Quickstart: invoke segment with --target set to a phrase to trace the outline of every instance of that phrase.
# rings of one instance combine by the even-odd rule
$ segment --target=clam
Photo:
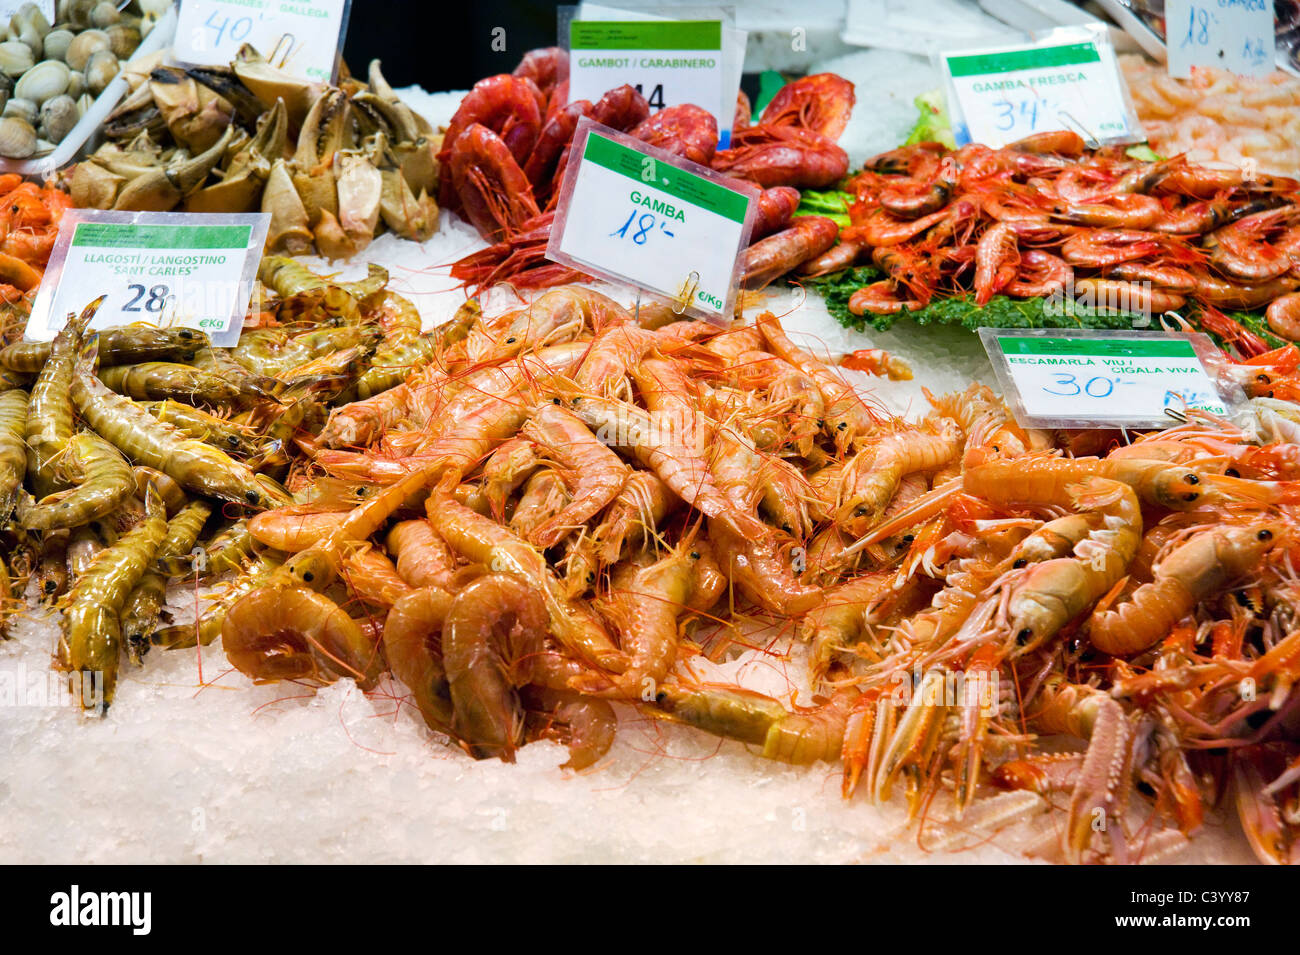
[[[71,31],[66,29],[56,29],[47,34],[44,39],[44,56],[48,59],[64,60],[69,46],[75,37]]]
[[[13,116],[0,117],[0,156],[17,159],[31,158],[37,147],[37,138],[35,130],[29,122]]]
[[[29,29],[37,35],[43,37],[50,31],[51,26],[38,5],[32,2],[27,2],[22,4],[10,19],[11,32],[20,33]]]
[[[10,117],[22,119],[32,125],[36,122],[38,114],[38,108],[35,103],[15,96],[7,100],[0,115],[4,117]]]
[[[40,59],[43,55],[43,37],[31,27],[27,26],[20,33],[16,34],[18,40],[28,46],[31,50],[35,58]]]
[[[98,4],[99,0],[64,0],[59,3],[56,18],[61,22],[69,22],[74,29],[85,29],[92,26],[91,16],[93,11]]]
[[[44,138],[56,143],[62,141],[80,119],[80,111],[72,96],[64,94],[52,98],[44,103],[40,110],[41,131]]]
[[[101,50],[91,56],[86,66],[84,73],[86,87],[92,94],[97,95],[103,91],[118,73],[120,67],[118,59],[110,50]]]
[[[68,95],[72,96],[74,99],[80,97],[86,88],[85,75],[79,72],[73,71],[70,75],[68,91]]]
[[[65,63],[55,60],[46,60],[39,63],[24,73],[15,84],[14,95],[19,98],[30,100],[38,106],[53,97],[65,93],[69,87],[71,71]]]
[[[105,27],[117,23],[121,18],[121,14],[116,5],[108,0],[101,0],[90,12],[91,23],[96,27]]]
[[[120,22],[107,27],[104,32],[108,36],[111,50],[118,58],[124,60],[129,58],[139,46],[142,40],[141,32],[138,26],[124,22]]]
[[[20,41],[11,40],[0,42],[0,72],[15,78],[21,75],[36,63],[30,47]]]
[[[64,60],[72,70],[84,71],[87,62],[95,52],[110,49],[111,44],[107,34],[101,30],[87,30],[75,36],[66,49]]]

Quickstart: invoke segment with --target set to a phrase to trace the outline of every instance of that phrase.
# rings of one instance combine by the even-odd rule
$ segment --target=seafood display
[[[119,661],[124,654],[138,660],[154,640],[177,646],[184,638],[166,634],[163,596],[169,578],[216,575],[240,566],[253,548],[247,517],[294,501],[279,480],[287,477],[297,435],[322,428],[331,402],[378,398],[435,352],[411,303],[387,288],[387,273],[375,266],[360,283],[335,284],[315,276],[293,260],[271,256],[263,261],[259,322],[233,349],[213,348],[201,332],[184,328],[118,327],[92,333],[86,330],[102,300],[92,303],[49,343],[15,343],[1,349],[4,466],[0,518],[8,524],[8,572],[18,578],[35,574],[43,600],[61,599],[66,636],[58,651],[60,665],[72,673],[93,672],[103,680],[85,706],[106,708],[113,700]],[[61,547],[67,551],[68,567],[54,572]]]
[[[49,153],[67,136],[96,98],[118,74],[124,61],[132,56],[169,4],[139,0],[126,5],[98,0],[60,0],[55,8],[56,22],[52,25],[36,3],[23,3],[0,31],[0,158],[24,159]]]
[[[1067,313],[1076,301],[1105,311],[1150,316],[1193,307],[1203,327],[1231,339],[1240,330],[1224,310],[1262,310],[1300,287],[1300,255],[1293,246],[1300,233],[1300,184],[1296,180],[1200,166],[1180,155],[1156,162],[1130,158],[1122,147],[1089,150],[1076,132],[1039,133],[997,151],[975,143],[953,150],[927,141],[872,157],[848,183],[851,224],[841,231],[839,244],[801,269],[810,277],[838,271],[862,261],[871,264],[880,277],[854,291],[847,307],[854,315],[896,313],[925,307],[934,298],[963,297],[983,307],[994,297],[1059,299]]]
[[[830,220],[790,222],[803,187],[820,188],[836,184],[848,170],[848,156],[835,142],[846,126],[854,101],[853,84],[834,74],[819,74],[795,80],[783,87],[751,126],[747,101],[738,106],[736,127],[730,148],[718,151],[718,125],[712,114],[692,104],[672,105],[652,115],[646,98],[628,84],[609,91],[594,104],[586,100],[568,101],[567,53],[558,47],[528,52],[514,72],[481,79],[467,95],[445,131],[440,154],[441,204],[465,216],[492,246],[464,257],[452,266],[451,274],[476,290],[504,281],[520,288],[544,288],[584,279],[583,273],[543,258],[578,121],[585,117],[673,154],[763,188],[759,212],[745,264],[745,283],[761,286],[829,249],[836,233]]]
[[[1152,148],[1163,155],[1186,154],[1189,159],[1203,163],[1217,162],[1239,167],[1250,166],[1265,174],[1300,177],[1300,161],[1294,147],[1300,134],[1300,79],[1278,71],[1261,78],[1243,77],[1212,67],[1198,68],[1190,79],[1171,78],[1163,67],[1131,55],[1118,58],[1134,104]]]
[[[337,88],[308,83],[272,65],[246,44],[228,68],[154,66],[105,122],[106,143],[65,175],[73,201],[77,207],[133,211],[240,212],[260,211],[271,215],[268,252],[300,255],[315,251],[328,258],[349,258],[364,249],[380,231],[388,230],[408,240],[426,240],[438,227],[438,136],[427,122],[403,103],[384,79],[378,60],[370,64],[367,84],[350,78]]]
[[[0,330],[0,341],[9,341],[12,337],[21,336],[32,300],[38,289],[56,239],[63,211],[73,205],[67,193],[50,185],[40,186],[13,174],[2,174],[0,178],[0,297],[6,318]]]
[[[0,24],[0,157],[49,153],[115,78],[130,89],[75,161],[38,182],[0,175],[0,642],[70,692],[73,712],[40,717],[120,731],[141,693],[220,689],[247,711],[277,705],[295,737],[325,707],[358,752],[393,755],[361,738],[349,707],[478,784],[535,770],[605,782],[642,756],[702,760],[722,750],[721,772],[784,764],[788,778],[868,815],[894,806],[889,838],[957,853],[1037,816],[1024,856],[1060,863],[1138,863],[1217,843],[1268,864],[1300,862],[1300,177],[1297,81],[1202,70],[1186,82],[1133,57],[1121,59],[1150,146],[1092,146],[1073,131],[1043,131],[1000,148],[954,142],[941,92],[918,97],[925,121],[896,149],[856,135],[855,101],[871,87],[842,57],[792,77],[763,73],[755,108],[741,91],[725,149],[710,111],[625,85],[570,103],[568,51],[544,47],[452,98],[392,88],[375,58],[361,80],[342,62],[335,85],[300,80],[291,55],[228,36],[217,66],[178,65],[169,50],[131,58],[170,2],[59,0],[52,23],[30,2]],[[713,323],[684,317],[678,306],[545,258],[584,117],[757,192],[732,315]],[[140,323],[101,328],[113,289],[84,281],[86,303],[45,342],[23,337],[67,208],[209,214],[263,212],[271,219],[237,344],[223,348],[164,309]],[[1223,416],[1171,406],[1163,429],[1034,430],[1019,423],[982,354],[927,327],[939,324],[1206,331],[1223,353],[1210,379],[1241,388]]]

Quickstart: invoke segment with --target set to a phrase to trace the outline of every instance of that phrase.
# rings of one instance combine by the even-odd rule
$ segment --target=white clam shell
[[[45,139],[56,143],[61,141],[79,121],[81,115],[74,98],[66,94],[52,98],[43,104],[40,110],[41,133]]]
[[[15,85],[14,92],[15,96],[32,101],[39,106],[52,97],[65,93],[69,87],[71,70],[64,62],[53,60],[46,60],[37,64],[22,75]]]
[[[38,5],[32,2],[27,2],[22,4],[11,18],[11,25],[17,22],[24,29],[29,28],[42,37],[50,31],[51,25]]]
[[[16,97],[11,97],[5,104],[0,114],[4,117],[11,117],[23,119],[30,123],[35,123],[38,115],[38,107],[31,101]]]
[[[110,51],[99,51],[92,55],[86,66],[84,73],[86,86],[89,91],[96,95],[102,92],[117,74],[120,67],[117,57]]]
[[[91,22],[97,27],[105,27],[117,22],[121,19],[121,14],[116,5],[108,0],[101,0],[90,12]]]
[[[92,29],[76,35],[67,48],[65,54],[64,61],[73,70],[84,71],[87,61],[96,51],[110,49],[110,39],[102,30]]]
[[[25,120],[11,116],[0,118],[0,156],[18,159],[28,158],[33,155],[37,147],[37,135],[32,125]]]
[[[20,41],[10,41],[0,42],[0,72],[11,77],[18,77],[35,65],[35,59],[29,47]]]
[[[48,59],[64,60],[68,47],[76,36],[68,29],[57,29],[48,33],[44,39],[44,56]]]

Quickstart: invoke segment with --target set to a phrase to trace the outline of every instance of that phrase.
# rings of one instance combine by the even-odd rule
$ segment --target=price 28
[[[172,296],[169,287],[165,285],[156,285],[150,288],[140,284],[130,284],[128,289],[133,295],[121,311],[126,312],[144,312],[160,313]]]

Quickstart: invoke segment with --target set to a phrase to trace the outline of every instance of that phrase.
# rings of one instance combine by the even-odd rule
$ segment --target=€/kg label
[[[1066,335],[1028,335],[1007,330],[984,328],[979,331],[1004,390],[1017,412],[1017,420],[1027,427],[1081,427],[1090,426],[1151,427],[1171,425],[1193,408],[1221,416],[1229,413],[1228,405],[1201,358],[1213,346],[1205,336],[1157,333],[1106,333],[1098,336]]]
[[[76,314],[99,295],[108,295],[90,327],[98,329],[141,322],[158,326],[181,326],[203,330],[218,347],[230,347],[238,342],[271,217],[266,213],[234,214],[133,213],[74,209],[65,213],[50,261],[34,303],[26,332],[29,339],[50,341],[65,324],[69,314]]]
[[[1275,68],[1274,5],[1272,0],[1165,0],[1167,68],[1170,75],[1177,78],[1189,78],[1194,67],[1218,67],[1241,75],[1258,76],[1270,73]]]
[[[336,81],[338,62],[350,5],[349,0],[181,0],[174,46],[175,60],[188,64],[228,66],[245,43],[251,44],[261,55],[294,76],[313,82],[332,83]]]
[[[548,259],[668,298],[682,300],[683,310],[714,319],[730,317],[737,286],[740,254],[748,242],[758,188],[730,181],[724,186],[721,176],[708,169],[639,142],[585,118],[580,121],[574,143],[574,158],[565,173],[556,219],[547,248]]]

